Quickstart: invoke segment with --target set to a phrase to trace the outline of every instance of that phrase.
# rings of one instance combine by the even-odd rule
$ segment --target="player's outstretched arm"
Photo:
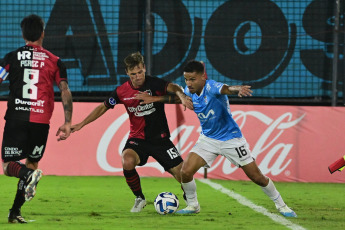
[[[191,98],[186,95],[185,94],[182,89],[179,85],[173,83],[169,83],[167,89],[168,92],[173,93],[174,93],[180,98],[181,102],[184,107],[189,109],[191,110],[195,109],[193,107],[193,103]]]
[[[97,119],[105,113],[109,108],[104,105],[104,103],[102,103],[94,109],[83,121],[77,124],[71,126],[71,129],[72,133],[76,131],[79,131],[81,128]]]
[[[222,89],[221,90],[221,94],[231,95],[235,95],[236,93],[239,97],[246,96],[252,96],[253,91],[251,89],[250,90],[251,86],[245,85],[239,85],[233,86],[223,85]]]
[[[135,99],[136,99],[140,100],[140,104],[147,104],[151,103],[158,102],[169,104],[181,104],[181,101],[179,97],[174,94],[170,94],[159,96],[154,96],[150,95],[146,92],[138,92],[138,94],[136,94]]]
[[[61,81],[59,85],[59,89],[60,89],[63,107],[64,111],[65,121],[63,125],[59,127],[58,132],[57,130],[56,136],[59,136],[57,140],[59,141],[61,140],[65,140],[69,137],[71,130],[71,125],[72,115],[73,109],[72,96],[71,92],[66,81]]]

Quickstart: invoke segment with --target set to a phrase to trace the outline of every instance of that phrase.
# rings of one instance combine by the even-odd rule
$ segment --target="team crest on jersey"
[[[205,104],[208,104],[208,100],[207,96],[204,96],[204,100]]]
[[[116,100],[112,97],[110,98],[109,99],[109,104],[111,105],[115,105],[116,104]]]
[[[149,88],[148,90],[146,90],[143,92],[147,93],[152,96],[152,92]]]

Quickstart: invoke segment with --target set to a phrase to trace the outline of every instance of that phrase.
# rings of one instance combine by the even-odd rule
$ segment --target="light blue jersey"
[[[235,138],[239,138],[243,136],[237,124],[232,117],[228,97],[229,96],[220,94],[221,89],[224,84],[217,82],[213,80],[206,80],[206,83],[200,95],[190,93],[188,87],[186,86],[184,91],[186,95],[192,98],[194,109],[194,111],[197,115],[200,121],[201,126],[202,130],[202,134],[210,138],[223,141],[229,140]]]

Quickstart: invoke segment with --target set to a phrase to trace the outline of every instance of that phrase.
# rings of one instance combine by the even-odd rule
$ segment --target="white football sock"
[[[193,179],[193,180],[189,182],[185,183],[181,183],[181,184],[186,195],[187,200],[187,204],[190,206],[194,206],[195,207],[199,205],[197,198],[196,188],[196,184],[194,178]]]
[[[276,208],[278,208],[282,207],[286,205],[282,198],[280,194],[277,190],[273,182],[269,177],[269,182],[267,186],[265,187],[261,187],[263,191],[275,204]]]

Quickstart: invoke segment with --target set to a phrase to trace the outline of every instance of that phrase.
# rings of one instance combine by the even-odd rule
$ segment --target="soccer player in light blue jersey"
[[[212,80],[207,80],[203,63],[195,60],[190,60],[184,69],[184,76],[186,84],[185,90],[185,94],[191,98],[193,102],[194,111],[197,115],[200,121],[202,131],[198,140],[184,162],[181,170],[182,186],[185,192],[187,201],[187,207],[176,212],[180,214],[200,213],[200,206],[197,199],[196,186],[193,176],[201,167],[210,167],[218,155],[224,156],[233,164],[241,168],[252,181],[261,187],[265,194],[274,202],[276,207],[281,214],[286,217],[297,217],[294,211],[289,208],[285,203],[273,183],[271,179],[263,175],[251,154],[248,143],[243,136],[239,127],[232,117],[229,104],[228,95],[232,95],[236,94],[240,97],[245,96],[251,96],[252,91],[250,86],[231,86]]]

